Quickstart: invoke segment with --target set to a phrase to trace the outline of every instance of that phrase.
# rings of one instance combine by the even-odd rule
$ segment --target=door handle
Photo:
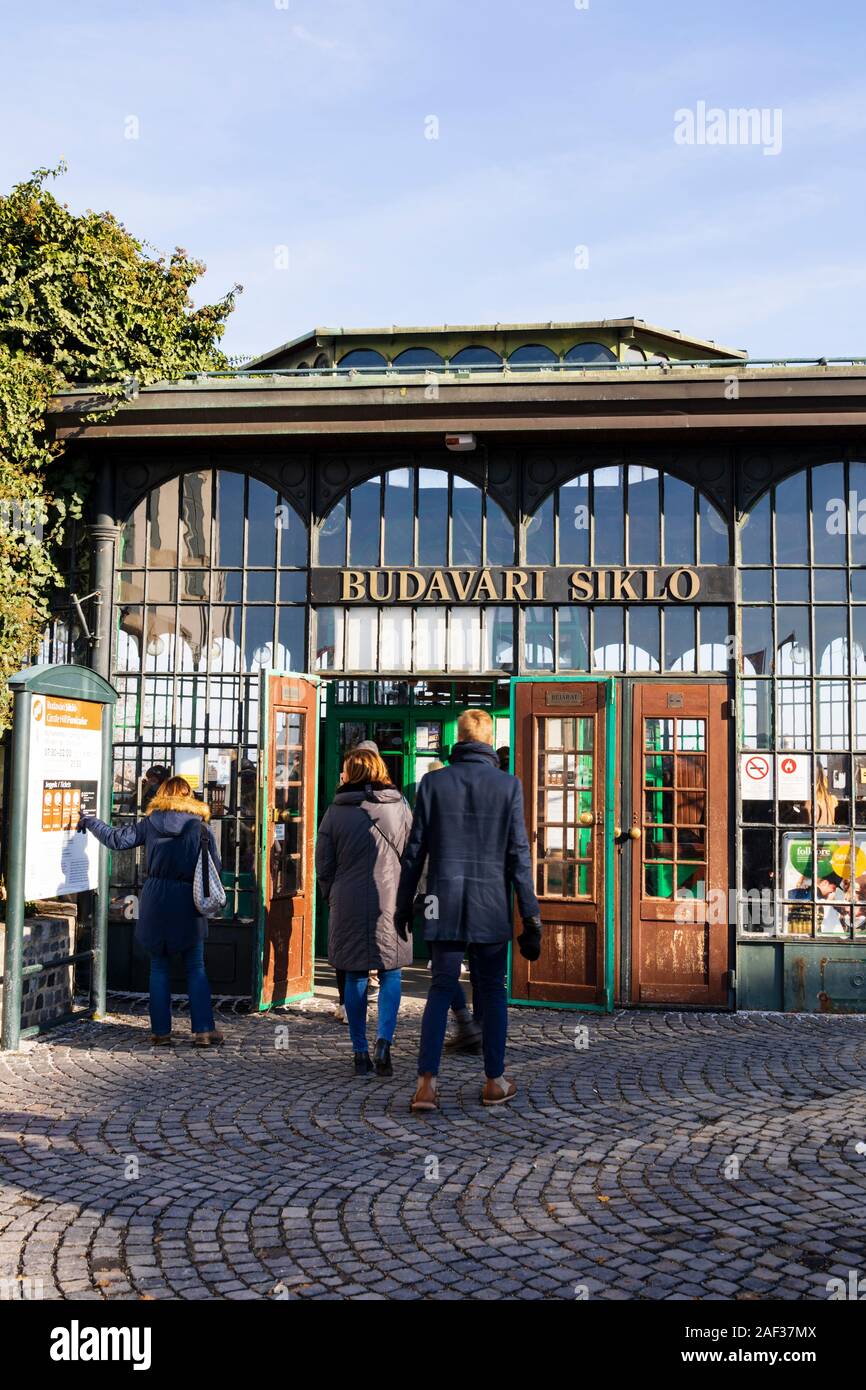
[[[615,838],[627,838],[633,840],[639,840],[642,836],[642,832],[640,828],[636,826],[631,827],[625,832],[621,826],[615,826],[614,830]]]
[[[592,826],[594,822],[594,817],[592,812],[587,811],[580,813],[579,822],[582,826]]]

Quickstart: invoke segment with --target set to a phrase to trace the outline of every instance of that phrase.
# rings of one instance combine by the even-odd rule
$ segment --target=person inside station
[[[169,770],[161,765],[154,765],[149,768],[145,774],[141,800],[141,808],[142,814],[146,814],[150,803],[157,794],[159,789],[169,776]]]

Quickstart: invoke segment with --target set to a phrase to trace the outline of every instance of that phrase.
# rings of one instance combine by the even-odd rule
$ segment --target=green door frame
[[[512,977],[513,939],[509,945],[507,1002],[511,1005],[606,1014],[614,1011],[614,981],[615,865],[614,842],[616,742],[616,677],[584,675],[566,676],[541,673],[533,676],[512,677],[510,684],[510,711],[512,734],[510,769],[514,773],[514,740],[516,689],[519,684],[585,683],[604,686],[606,690],[605,743],[606,748],[604,793],[605,801],[603,830],[605,887],[604,902],[604,930],[605,952],[604,989],[606,1003],[602,1005],[530,1000],[512,994]]]

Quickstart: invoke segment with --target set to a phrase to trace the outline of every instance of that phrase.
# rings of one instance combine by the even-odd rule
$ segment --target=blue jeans
[[[500,1077],[504,1070],[507,1023],[505,980],[509,942],[469,945],[468,951],[473,987],[473,999],[480,1000],[485,1075],[492,1079]],[[431,942],[432,977],[422,1021],[418,1073],[438,1075],[448,1016],[459,980],[461,962],[468,949],[464,942]]]
[[[354,1053],[364,1053],[368,1051],[366,1029],[368,971],[358,972],[347,971],[345,981],[345,1006]],[[377,1039],[381,1038],[389,1043],[393,1041],[401,996],[401,969],[387,970],[378,970],[379,983]]]
[[[201,1033],[214,1031],[214,1019],[210,988],[204,965],[204,941],[200,940],[180,953],[185,968],[190,1008],[192,1033]],[[151,955],[150,970],[150,1015],[153,1034],[165,1036],[171,1032],[171,998],[170,975],[171,955]]]

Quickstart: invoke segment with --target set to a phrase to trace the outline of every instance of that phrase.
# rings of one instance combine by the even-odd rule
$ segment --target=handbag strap
[[[360,807],[370,822],[397,857],[398,861],[402,864],[402,854],[396,845],[382,829],[377,820],[369,813],[365,807]]]
[[[200,845],[202,860],[202,892],[205,899],[209,896],[209,875],[210,863],[209,844],[207,826],[203,820],[200,829]]]

